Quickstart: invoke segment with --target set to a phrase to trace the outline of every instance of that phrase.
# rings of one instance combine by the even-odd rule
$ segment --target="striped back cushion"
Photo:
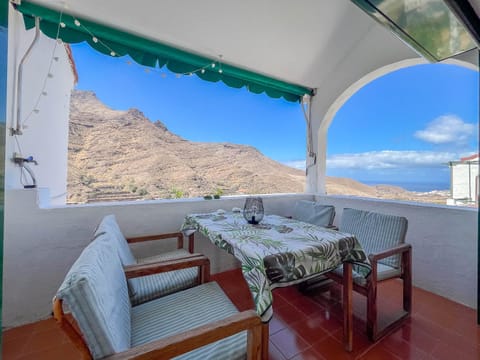
[[[403,217],[377,213],[373,212],[354,209],[344,208],[341,223],[339,227],[340,231],[354,234],[367,254],[373,253],[393,247],[405,242],[405,236],[407,231],[408,223],[407,219]],[[400,266],[400,255],[396,255],[380,260],[379,263],[397,268]]]
[[[111,354],[129,349],[131,342],[131,309],[124,272],[116,251],[105,241],[93,241],[85,249],[69,271],[56,296],[61,299],[67,304],[79,326],[94,359],[99,359]]]
[[[113,245],[117,250],[122,263],[125,266],[136,264],[137,262],[131,251],[129,246],[123,234],[120,229],[116,220],[115,215],[111,214],[104,217],[95,232],[94,237],[97,238],[100,234],[105,233],[109,234],[109,238],[106,239],[114,241]]]
[[[332,225],[335,215],[335,210],[334,206],[330,205],[323,205],[319,203],[305,200],[301,200],[296,203],[294,210],[293,217],[294,219],[324,227]]]

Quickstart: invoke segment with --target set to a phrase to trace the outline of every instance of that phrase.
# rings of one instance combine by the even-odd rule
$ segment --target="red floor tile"
[[[269,344],[269,360],[287,360],[283,355],[271,341]]]
[[[359,294],[354,294],[354,338],[353,351],[349,353],[345,351],[342,341],[343,332],[342,287],[335,283],[329,291],[322,290],[301,293],[295,286],[275,289],[273,293],[273,305],[274,315],[269,325],[270,333],[269,360],[340,360],[344,359],[369,360],[441,360],[446,359],[461,360],[480,359],[480,328],[476,323],[476,312],[472,309],[420,289],[414,288],[413,299],[413,313],[410,319],[400,328],[376,343],[371,343],[366,336],[365,322],[366,298]],[[3,331],[2,359],[7,360],[79,359],[76,349],[61,331],[53,320],[51,319]],[[211,276],[213,280],[217,281],[237,307],[241,310],[253,307],[253,302],[241,271],[233,270]],[[393,317],[402,310],[401,295],[401,283],[397,281],[388,281],[382,283],[378,290],[379,314],[380,323]]]
[[[270,340],[283,355],[287,360],[307,349],[310,345],[299,335],[294,331],[289,328],[286,328],[270,336]]]
[[[357,359],[362,360],[387,360],[385,359],[392,360],[400,360],[401,358],[399,357],[393,352],[381,345],[377,346],[375,346],[370,348],[363,354]]]
[[[357,352],[350,353],[345,351],[343,344],[339,341],[333,336],[329,336],[317,342],[312,345],[313,350],[317,352],[322,355],[325,359],[346,360],[353,360],[360,354]]]
[[[293,330],[310,344],[319,341],[324,338],[331,334],[323,327],[324,323],[323,318],[319,317],[314,318],[309,318],[302,320],[297,321],[289,325],[289,328]]]
[[[276,316],[274,312],[274,314],[272,318],[269,323],[269,334],[272,335],[285,328],[288,327],[288,324],[287,324]]]
[[[292,358],[290,359],[293,360],[329,360],[325,358],[311,347],[306,350],[298,354]]]

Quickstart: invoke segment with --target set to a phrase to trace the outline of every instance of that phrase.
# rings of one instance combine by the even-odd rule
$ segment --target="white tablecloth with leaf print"
[[[275,215],[266,215],[260,224],[256,225],[248,224],[241,213],[226,213],[187,214],[181,229],[184,233],[189,234],[197,230],[218,247],[227,251],[241,261],[243,275],[248,284],[253,297],[257,312],[265,323],[272,317],[272,295],[271,290],[279,286],[286,286],[334,269],[345,261],[353,262],[362,265],[356,268],[368,275],[370,268],[367,257],[357,240],[353,235],[332,230],[307,223]]]

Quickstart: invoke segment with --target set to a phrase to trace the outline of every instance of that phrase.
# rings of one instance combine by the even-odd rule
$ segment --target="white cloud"
[[[462,119],[454,115],[445,115],[437,118],[430,122],[424,130],[419,130],[414,133],[415,137],[424,141],[435,144],[441,144],[452,143],[463,144],[467,143],[472,136],[476,134],[476,125],[464,122]]]
[[[444,152],[422,151],[396,151],[385,150],[381,151],[374,151],[370,152],[334,155],[327,159],[327,168],[360,169],[370,170],[375,169],[415,168],[432,168],[442,168],[450,161],[458,160],[463,154]]]
[[[294,161],[284,162],[284,165],[290,166],[290,167],[302,170],[305,170],[306,166],[306,161],[304,160],[298,160]]]

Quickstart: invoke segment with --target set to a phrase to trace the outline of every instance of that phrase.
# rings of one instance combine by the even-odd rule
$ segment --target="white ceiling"
[[[133,1],[117,0],[37,0],[33,2],[57,9],[65,8],[67,12],[181,48],[212,58],[222,55],[224,62],[296,84],[315,88],[320,87],[325,79],[329,78],[332,71],[345,71],[338,67],[354,52],[360,61],[371,61],[372,55],[378,60],[385,56],[385,60],[379,64],[416,56],[414,52],[369,17],[348,0],[197,0],[139,0]],[[362,56],[362,44],[367,44],[374,38],[379,52]],[[365,51],[371,52],[372,47],[367,45]]]

